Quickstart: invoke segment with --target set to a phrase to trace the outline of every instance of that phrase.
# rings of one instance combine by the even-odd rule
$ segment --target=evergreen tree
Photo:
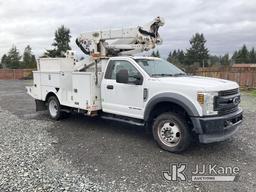
[[[58,28],[55,32],[55,36],[54,41],[52,45],[53,47],[54,45],[54,49],[50,50],[47,50],[44,56],[51,57],[64,57],[64,55],[66,52],[66,51],[71,49],[69,45],[71,36],[70,34],[70,30],[63,25],[62,26]]]
[[[5,68],[6,66],[7,60],[7,56],[8,55],[4,54],[1,59],[1,68]]]
[[[156,53],[153,51],[152,50],[151,57],[156,57]]]
[[[241,49],[238,51],[237,56],[235,60],[236,60],[236,63],[249,63],[249,52],[246,46],[247,45],[243,45]]]
[[[157,50],[155,56],[156,57],[160,58],[160,55],[159,50]]]
[[[175,49],[172,53],[172,55],[170,59],[170,62],[174,64],[178,64],[178,56],[177,58],[178,55],[176,50]]]
[[[219,65],[220,63],[220,59],[222,58],[216,55],[209,55],[209,62],[210,60],[209,65]]]
[[[25,49],[23,55],[23,56],[22,68],[35,68],[36,66],[36,61],[35,57],[32,53],[32,50],[30,46],[28,45]]]
[[[252,48],[249,53],[249,62],[252,63],[256,63],[256,53],[254,48]]]
[[[221,65],[225,65],[226,66],[230,64],[229,58],[229,54],[225,54],[224,56],[220,56],[220,63]]]
[[[235,51],[232,56],[231,59],[233,64],[237,63],[236,58],[237,60],[238,52],[239,51]]]
[[[253,48],[249,51],[246,46],[247,45],[243,45],[239,50],[234,52],[232,58],[233,62],[236,63],[256,63],[256,53],[254,48]]]
[[[206,39],[205,39],[203,34],[196,33],[192,38],[190,41],[190,43],[191,47],[187,50],[186,58],[187,64],[192,65],[190,64],[199,63],[202,67],[203,63],[205,66],[207,59],[208,61],[209,56],[208,52],[209,52],[207,48],[205,47]]]
[[[16,46],[13,46],[8,53],[6,60],[6,67],[8,68],[15,69],[20,68],[20,61],[21,57],[18,50],[17,50]]]
[[[185,60],[185,55],[183,51],[184,50],[178,50],[178,58],[179,64],[184,64]]]
[[[167,61],[171,62],[172,55],[172,51],[171,50],[167,58]]]
[[[185,60],[185,55],[183,50],[181,50],[177,49],[179,50],[174,50],[174,51],[169,53],[169,55],[167,59],[168,61],[174,64],[184,64]]]

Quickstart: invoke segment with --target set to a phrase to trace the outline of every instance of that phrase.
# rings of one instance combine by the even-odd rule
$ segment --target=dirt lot
[[[0,81],[0,191],[122,191],[248,191],[255,191],[256,185],[256,138],[256,127],[255,122],[256,118],[256,98],[246,93],[242,95],[242,106],[244,110],[245,120],[237,134],[227,141],[220,143],[204,145],[199,143],[191,146],[189,150],[182,154],[174,154],[163,151],[156,144],[151,135],[146,135],[143,128],[94,118],[89,118],[78,115],[73,115],[69,118],[56,122],[50,120],[46,113],[36,113],[33,99],[25,94],[25,86],[30,84],[30,81]],[[225,166],[237,166],[240,170],[235,182],[195,182],[189,181],[175,182],[165,181],[162,176],[162,171],[167,171],[171,163],[187,163],[189,172],[198,164]]]

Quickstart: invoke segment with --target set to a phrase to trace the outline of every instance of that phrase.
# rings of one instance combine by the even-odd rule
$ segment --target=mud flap
[[[42,111],[47,110],[47,107],[45,102],[40,100],[35,100],[36,106],[36,111]]]

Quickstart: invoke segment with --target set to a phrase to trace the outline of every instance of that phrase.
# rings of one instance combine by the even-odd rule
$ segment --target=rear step
[[[142,121],[144,120],[142,120],[131,118],[127,119],[129,118],[123,118],[119,116],[118,117],[116,116],[102,115],[101,118],[109,120],[117,121],[119,122],[126,123],[138,126],[143,126],[146,124]]]

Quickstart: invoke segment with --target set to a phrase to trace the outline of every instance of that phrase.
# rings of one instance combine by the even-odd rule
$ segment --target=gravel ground
[[[1,137],[0,144],[0,187],[1,191],[103,191],[96,184],[91,182],[83,175],[78,174],[76,170],[72,167],[71,162],[63,161],[60,156],[54,154],[54,149],[53,145],[57,142],[56,138],[49,136],[47,128],[54,125],[52,122],[35,120],[23,120],[7,111],[0,108],[0,133]]]
[[[0,81],[0,191],[230,191],[234,192],[243,191],[254,192],[256,187],[256,166],[255,162],[256,156],[256,142],[255,138],[256,130],[255,122],[256,112],[256,98],[244,93],[242,97],[242,106],[245,111],[245,120],[237,134],[227,141],[208,145],[196,144],[183,154],[172,154],[161,150],[155,143],[151,135],[146,135],[142,128],[114,122],[74,115],[67,119],[56,122],[50,120],[46,113],[36,113],[33,99],[26,95],[24,88],[31,81]],[[196,164],[215,164],[223,166],[237,166],[241,169],[236,182],[168,182],[162,178],[162,171],[168,170],[170,163],[180,163],[183,162],[188,163],[188,171],[192,170]]]

